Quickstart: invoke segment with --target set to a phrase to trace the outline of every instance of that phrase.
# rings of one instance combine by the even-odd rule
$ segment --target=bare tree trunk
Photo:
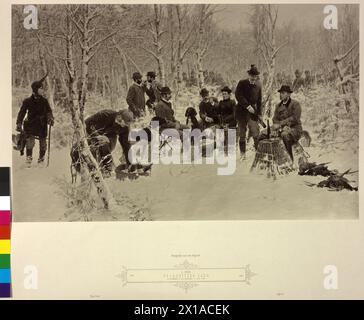
[[[67,16],[67,30],[68,32],[66,42],[66,59],[65,61],[69,76],[69,100],[75,139],[80,152],[85,163],[82,163],[83,171],[85,174],[91,178],[96,189],[97,193],[102,201],[105,208],[109,209],[115,204],[111,193],[103,178],[97,162],[91,152],[87,139],[83,118],[81,112],[81,103],[78,98],[76,75],[74,63],[73,47],[74,35],[72,25],[69,16]]]

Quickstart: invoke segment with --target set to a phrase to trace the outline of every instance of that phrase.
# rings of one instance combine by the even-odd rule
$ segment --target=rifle
[[[251,106],[253,107],[255,111],[254,114],[257,118],[257,121],[265,130],[266,126],[266,125],[262,119],[261,116],[257,115],[256,105],[253,105],[255,106]]]

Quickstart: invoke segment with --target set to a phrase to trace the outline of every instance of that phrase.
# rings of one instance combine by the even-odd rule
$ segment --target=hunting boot
[[[40,149],[38,161],[38,164],[42,164],[44,163],[46,150]]]
[[[240,155],[240,161],[242,161],[246,160],[246,142],[244,141],[239,141]]]
[[[26,165],[29,169],[31,167],[32,159],[32,151],[34,150],[30,149],[26,149]]]

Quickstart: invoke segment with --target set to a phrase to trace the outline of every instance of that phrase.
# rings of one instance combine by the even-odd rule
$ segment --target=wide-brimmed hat
[[[279,88],[278,92],[284,92],[291,93],[293,92],[290,87],[289,85],[282,85],[280,89]]]
[[[167,86],[163,87],[160,89],[160,94],[170,94],[172,93],[171,89]]]
[[[221,90],[221,92],[226,92],[230,94],[232,91],[228,86],[224,86]]]
[[[260,74],[260,73],[257,68],[253,63],[248,71],[247,69],[247,73],[250,75],[256,76]]]

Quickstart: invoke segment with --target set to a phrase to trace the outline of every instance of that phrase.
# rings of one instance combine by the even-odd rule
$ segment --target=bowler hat
[[[293,92],[290,87],[289,85],[282,85],[280,89],[279,88],[278,92],[284,92],[291,93]]]
[[[200,95],[201,97],[205,97],[209,95],[209,91],[205,88],[203,88],[202,90],[201,88]]]
[[[255,76],[260,74],[260,73],[257,68],[253,63],[248,71],[247,69],[247,73],[250,75],[251,75]]]
[[[168,86],[164,86],[166,87],[163,87],[160,89],[160,93],[163,94],[170,94],[172,93],[169,87]]]
[[[232,91],[228,86],[224,86],[221,90],[221,92],[226,92],[230,94]]]
[[[143,78],[142,77],[142,75],[138,72],[134,72],[132,77],[134,81],[135,80]]]
[[[147,76],[154,78],[156,77],[156,73],[153,71],[149,71],[148,73],[147,71]]]

